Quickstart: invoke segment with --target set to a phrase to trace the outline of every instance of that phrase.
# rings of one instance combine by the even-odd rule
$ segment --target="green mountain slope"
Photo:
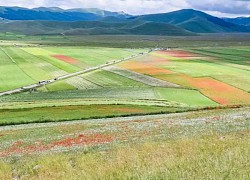
[[[190,9],[183,9],[185,10],[181,10],[168,13],[159,14],[145,15],[137,17],[133,17],[133,19],[140,20],[165,23],[172,24],[190,31],[198,33],[211,33],[232,32],[249,32],[249,29],[243,26],[241,26],[227,22],[221,19],[207,14],[202,12]]]
[[[17,7],[8,7],[0,6],[0,17],[3,18],[10,20],[38,20],[69,21],[91,21],[100,19],[104,17],[112,16],[122,18],[126,18],[131,16],[122,12],[112,12],[99,9],[92,8],[88,9],[69,9],[65,10],[57,7],[53,7],[49,8],[45,7],[41,7],[32,9]]]
[[[131,34],[149,35],[156,35],[154,34],[161,35],[175,36],[182,35],[192,35],[194,34],[180,28],[172,25],[161,23],[151,22],[147,22],[138,26],[128,30]]]
[[[4,33],[7,32],[30,35],[39,35],[44,34],[51,35],[55,34],[78,35],[86,35],[86,34],[90,35],[113,34],[126,34],[149,35],[194,35],[194,34],[178,27],[172,25],[161,23],[150,22],[138,21],[114,22],[89,21],[70,22],[48,21],[14,21],[6,23],[0,23],[0,32]]]
[[[223,18],[223,21],[224,19],[227,23],[228,22],[240,25],[249,26],[250,26],[250,17],[240,17],[236,18]]]
[[[66,10],[55,7],[49,8],[43,7],[31,9],[16,7],[0,7],[0,32],[4,33],[7,32],[30,35],[38,35],[43,34],[50,35],[57,34],[81,35],[122,34],[151,35],[173,35],[180,36],[193,35],[196,33],[225,33],[250,32],[250,27],[231,23],[199,11],[188,9],[181,10],[168,13],[144,15],[133,17],[122,12],[120,13],[107,11],[93,8],[87,9],[72,9]]]

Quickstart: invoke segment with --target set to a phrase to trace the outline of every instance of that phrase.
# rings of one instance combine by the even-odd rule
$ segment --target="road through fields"
[[[54,79],[45,80],[41,80],[41,81],[35,84],[33,84],[15,89],[3,92],[0,92],[0,96],[9,95],[22,92],[27,91],[34,89],[35,89],[44,85],[51,84],[60,80],[68,79],[69,78],[84,74],[90,72],[107,67],[122,62],[142,56],[143,56],[151,52],[153,52],[151,51],[147,51],[149,52],[142,52],[136,55],[133,55],[127,58],[119,59],[121,60],[116,60],[111,62],[107,62],[104,64],[97,66],[89,68],[73,73],[72,73],[54,78]],[[154,51],[157,51],[157,49],[155,49]]]

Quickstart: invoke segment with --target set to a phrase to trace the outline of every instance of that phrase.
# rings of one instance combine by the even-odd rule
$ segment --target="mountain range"
[[[10,20],[42,20],[63,21],[84,21],[95,20],[99,19],[103,17],[112,16],[116,17],[125,18],[130,17],[130,15],[128,15],[122,12],[112,12],[93,8],[79,9],[70,9],[66,10],[56,7],[46,8],[48,7],[42,7],[30,9],[19,7],[2,7],[4,6],[0,7],[0,17]]]
[[[132,16],[123,12],[113,12],[97,9],[70,9],[66,10],[55,7],[49,8],[43,7],[31,9],[16,7],[0,7],[0,32],[3,33],[8,32],[31,35],[39,35],[43,34],[50,35],[54,34],[69,35],[88,35],[111,34],[124,34],[147,35],[176,35],[174,36],[183,35],[183,36],[190,35],[195,35],[198,33],[235,33],[250,32],[250,27],[249,18],[239,19],[220,18],[209,15],[203,12],[190,9],[185,9],[168,13],[154,14],[136,16]]]
[[[238,17],[236,18],[223,18],[224,21],[240,25],[249,26],[250,26],[250,17]]]

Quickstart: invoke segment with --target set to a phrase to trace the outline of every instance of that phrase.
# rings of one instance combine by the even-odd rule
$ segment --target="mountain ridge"
[[[217,17],[212,16],[203,12],[191,9],[185,9],[181,10],[175,11],[168,13],[163,13],[157,14],[145,15],[134,17],[132,18],[135,19],[149,21],[166,23],[178,26],[192,32],[199,33],[209,33],[230,32],[249,32],[249,29],[246,28],[229,22],[224,21],[224,20]]]
[[[248,26],[250,26],[250,16],[248,17],[244,17],[230,18],[222,18],[224,21],[232,23],[239,25]]]
[[[95,34],[124,34],[147,35],[196,35],[196,33],[235,33],[250,32],[250,27],[244,26],[229,22],[214,16],[212,16],[201,11],[190,9],[184,9],[167,13],[151,14],[136,16],[132,16],[123,12],[114,12],[93,8],[78,8],[65,10],[57,7],[42,7],[30,9],[17,7],[4,7],[0,6],[0,18],[3,18],[0,22],[0,32],[5,33],[3,32],[20,33],[29,35],[46,34],[69,34],[73,35],[88,34],[90,35]]]
[[[56,7],[40,7],[31,9],[20,7],[10,7],[0,6],[0,17],[3,18],[10,20],[45,20],[66,21],[80,21],[97,20],[104,17],[111,16],[123,18],[127,18],[131,16],[130,15],[120,12],[113,12],[99,9],[95,8],[89,8],[67,9],[63,9]]]
[[[130,22],[110,23],[112,22],[90,21],[64,22],[60,21],[13,21],[6,23],[1,23],[0,28],[0,33],[10,32],[19,34],[34,35],[58,35],[62,34],[79,35],[90,35],[113,34],[120,34],[149,35],[196,35],[193,33],[185,30],[172,25],[161,23],[148,22],[144,22],[135,26],[130,26]]]

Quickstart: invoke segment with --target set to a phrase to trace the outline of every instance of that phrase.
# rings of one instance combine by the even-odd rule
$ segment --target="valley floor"
[[[45,37],[24,37],[27,41],[22,42],[6,41],[0,42],[0,92],[18,88],[28,92],[19,93],[0,97],[0,179],[145,179],[250,179],[249,163],[250,145],[250,63],[249,35],[232,36],[229,40],[227,35],[221,37],[217,36],[177,37],[173,38],[147,36],[135,37],[112,36],[84,37],[68,37],[67,42],[61,44],[60,37],[49,36]],[[65,79],[58,80],[57,78],[94,67],[115,62],[133,56],[131,60]],[[55,82],[28,91],[25,87],[52,78]],[[158,49],[152,52],[156,42],[165,47],[171,46],[176,48]],[[106,42],[113,45],[108,47]]]

